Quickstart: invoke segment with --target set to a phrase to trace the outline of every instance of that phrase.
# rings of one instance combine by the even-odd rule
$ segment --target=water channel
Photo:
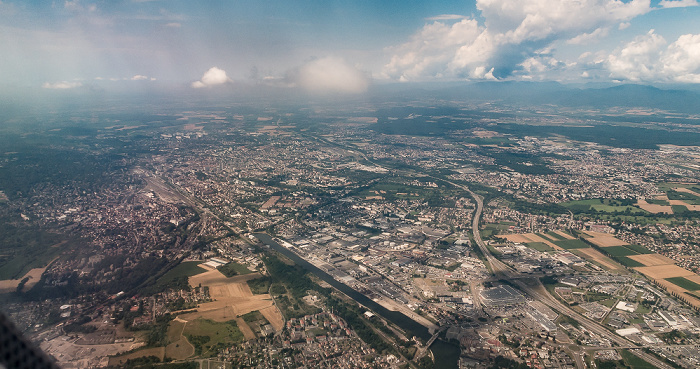
[[[402,313],[395,311],[391,311],[380,305],[366,296],[358,292],[345,284],[341,283],[325,272],[297,255],[296,253],[281,245],[268,235],[263,233],[255,233],[254,236],[263,243],[292,260],[335,288],[342,292],[360,304],[366,307],[379,315],[395,324],[406,332],[408,336],[416,336],[426,341],[431,338],[431,334],[426,327],[408,317]],[[438,339],[432,344],[430,348],[434,355],[435,359],[435,368],[457,368],[460,352],[459,347]]]

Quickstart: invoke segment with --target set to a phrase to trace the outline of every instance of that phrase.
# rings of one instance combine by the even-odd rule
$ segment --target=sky
[[[363,93],[373,84],[399,82],[480,81],[555,81],[564,83],[603,82],[654,84],[700,84],[700,7],[697,0],[433,0],[429,1],[407,0],[269,0],[206,1],[178,0],[76,0],[70,1],[0,0],[0,87],[8,93],[16,88],[61,91],[77,89],[142,89],[157,86],[203,91],[255,85],[302,89],[311,93]]]

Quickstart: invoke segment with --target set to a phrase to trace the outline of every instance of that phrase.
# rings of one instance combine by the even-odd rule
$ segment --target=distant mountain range
[[[374,93],[378,95],[392,95],[400,99],[418,99],[422,98],[451,99],[461,98],[477,101],[491,101],[512,104],[527,104],[538,105],[549,104],[568,107],[608,108],[613,107],[639,107],[668,110],[681,113],[694,114],[700,113],[700,92],[695,85],[687,89],[668,89],[643,85],[629,84],[606,87],[589,87],[585,85],[566,85],[554,82],[493,82],[463,83],[443,84],[387,85],[375,85]]]

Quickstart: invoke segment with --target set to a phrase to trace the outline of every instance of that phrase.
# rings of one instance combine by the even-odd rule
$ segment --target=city
[[[695,350],[700,330],[700,278],[698,271],[699,148],[661,144],[658,149],[612,146],[555,134],[534,136],[514,134],[507,107],[475,113],[466,101],[465,107],[411,106],[373,111],[368,105],[321,111],[224,107],[210,111],[170,109],[136,126],[111,113],[89,129],[63,128],[33,132],[36,142],[60,137],[65,146],[31,152],[24,148],[3,153],[3,178],[26,175],[28,160],[38,161],[49,179],[28,183],[4,181],[2,208],[7,244],[16,236],[36,246],[23,261],[10,247],[3,270],[4,308],[18,327],[64,368],[107,366],[139,367],[161,362],[232,367],[484,367],[521,364],[539,368],[585,368],[607,362],[663,367],[695,367],[700,359]],[[386,133],[388,125],[414,120],[456,122],[440,132]],[[542,118],[580,125],[573,112]],[[51,160],[61,150],[75,156],[75,162]],[[668,130],[683,135],[684,124]],[[90,117],[74,115],[77,124]]]

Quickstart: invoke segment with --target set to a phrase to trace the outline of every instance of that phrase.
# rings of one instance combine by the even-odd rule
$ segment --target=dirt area
[[[530,240],[529,242],[541,242],[556,250],[564,250],[561,247],[544,238],[541,237],[533,233],[528,233],[523,235],[524,236]]]
[[[0,294],[5,293],[14,292],[23,278],[30,278],[25,284],[23,291],[26,291],[30,289],[40,281],[41,276],[45,271],[58,257],[57,257],[48,263],[46,267],[40,268],[34,268],[28,271],[22,278],[15,280],[0,280]],[[57,247],[64,243],[64,242],[51,246],[53,247]]]
[[[281,331],[284,327],[284,320],[278,309],[274,306],[270,306],[260,310],[260,312],[268,321],[277,332]]]
[[[694,191],[687,188],[679,187],[675,188],[674,187],[674,191],[688,193],[695,196],[700,197],[700,194]]]
[[[519,243],[523,244],[533,242],[539,242],[543,243],[552,248],[556,250],[562,250],[562,248],[556,245],[550,241],[543,238],[535,234],[531,233],[525,234],[518,234],[498,235],[495,237],[504,238],[515,243]]]
[[[660,286],[661,286],[665,289],[670,292],[675,292],[684,300],[692,306],[696,308],[700,308],[700,301],[697,297],[686,294],[687,290],[684,289],[668,281],[664,280],[657,280]]]
[[[624,268],[620,265],[598,251],[592,248],[584,248],[580,249],[569,250],[583,257],[600,265],[604,268],[610,271],[613,270],[623,270]]]
[[[373,300],[390,311],[398,311],[409,317],[427,328],[432,331],[439,327],[424,317],[414,312],[404,305],[396,302],[387,298],[381,297],[381,298]]]
[[[628,245],[628,243],[624,241],[620,240],[616,238],[612,235],[607,233],[596,232],[590,231],[585,231],[583,232],[592,237],[587,239],[586,240],[600,247],[619,246]]]
[[[681,267],[674,265],[660,265],[656,266],[640,267],[633,268],[643,274],[653,279],[658,280],[675,277],[682,277],[693,276],[696,274]]]
[[[214,301],[207,303],[200,304],[198,311],[180,315],[179,318],[186,321],[190,321],[200,317],[220,322],[228,321],[253,311],[260,311],[273,326],[277,330],[281,330],[284,324],[284,320],[280,313],[274,305],[271,296],[267,294],[253,295],[246,281],[261,277],[260,273],[254,273],[227,278],[217,270],[212,270],[189,278],[190,285],[194,287],[200,286],[208,286],[210,295]]]
[[[692,205],[687,203],[687,202],[680,200],[669,200],[669,203],[672,205],[678,205],[685,206],[688,210],[693,211],[700,211],[700,205]]]
[[[102,367],[106,366],[108,360],[107,356],[115,355],[124,352],[143,346],[144,342],[129,342],[101,345],[79,345],[70,340],[65,336],[61,336],[52,340],[41,342],[40,347],[46,353],[53,356],[57,359],[60,366],[64,368],[77,367],[75,368]]]
[[[124,364],[127,360],[141,357],[156,356],[162,361],[165,356],[165,348],[161,347],[145,349],[130,353],[122,356],[109,358],[109,366],[116,366]]]
[[[239,329],[243,334],[245,339],[248,340],[255,339],[256,337],[255,333],[253,331],[247,323],[240,317],[239,317],[235,319],[237,325]]]
[[[496,237],[500,238],[504,238],[512,242],[517,243],[522,243],[522,244],[526,243],[531,242],[529,239],[522,234],[509,234],[507,235],[496,235]]]
[[[639,255],[632,255],[626,256],[633,260],[643,264],[646,266],[655,266],[664,265],[675,264],[674,260],[664,256],[657,254],[643,254]]]
[[[695,283],[696,283],[700,284],[700,275],[696,275],[692,276],[687,276],[683,278],[685,278]],[[695,291],[696,293],[699,291]]]
[[[640,208],[651,213],[658,214],[658,213],[669,214],[673,213],[672,209],[670,205],[665,205],[651,204],[647,202],[647,201],[643,199],[639,199],[635,205]]]

